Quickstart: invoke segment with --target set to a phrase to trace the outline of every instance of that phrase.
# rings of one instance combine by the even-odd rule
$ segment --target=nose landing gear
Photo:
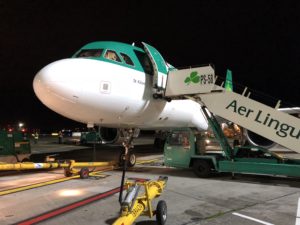
[[[123,129],[121,130],[122,134],[124,137],[123,145],[124,147],[124,151],[120,156],[120,166],[124,167],[123,168],[121,183],[120,190],[119,201],[121,205],[123,197],[123,195],[122,197],[123,191],[125,180],[125,175],[127,167],[127,166],[132,167],[135,165],[136,161],[136,156],[131,152],[129,151],[134,147],[132,144],[133,139],[137,137],[138,137],[140,129],[133,129],[129,128],[127,129]]]

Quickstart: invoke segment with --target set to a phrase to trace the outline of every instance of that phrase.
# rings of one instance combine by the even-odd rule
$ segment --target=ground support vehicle
[[[156,220],[158,225],[165,225],[167,218],[167,205],[164,200],[160,200],[157,205],[156,210],[153,210],[151,201],[155,198],[159,197],[162,193],[162,192],[166,185],[168,177],[159,177],[157,181],[140,180],[134,181],[127,180],[125,183],[125,187],[127,190],[127,194],[125,197],[124,201],[121,202],[121,210],[120,217],[112,225],[129,225],[133,224],[138,217],[142,215],[149,216],[150,219],[156,214]],[[144,191],[140,190],[144,186]]]
[[[201,137],[188,128],[185,130],[173,130],[168,137],[164,148],[165,162],[166,166],[171,166],[187,168],[192,167],[198,176],[202,177],[206,177],[210,175],[212,171],[221,172],[262,174],[300,177],[300,160],[292,159],[287,159],[270,152],[264,148],[256,146],[239,146],[235,140],[233,149],[230,145],[214,115],[236,124],[263,137],[294,151],[300,153],[299,142],[300,119],[278,110],[282,101],[279,100],[274,108],[266,105],[250,98],[250,91],[246,96],[247,88],[245,88],[241,94],[233,92],[231,74],[227,76],[225,86],[221,85],[216,85],[216,80],[214,68],[211,64],[206,66],[169,71],[163,98],[170,101],[176,99],[191,100],[199,104],[200,110],[206,118],[216,138],[220,144],[222,154],[208,153],[204,151],[204,143]]]
[[[84,145],[87,144],[98,144],[102,143],[101,140],[99,132],[95,131],[90,131],[88,132],[81,132],[80,141],[80,143]]]
[[[174,130],[168,135],[164,149],[164,158],[166,166],[185,168],[193,168],[194,172],[200,177],[208,177],[214,172],[224,172],[253,174],[272,175],[279,175],[295,177],[300,177],[300,160],[284,158],[279,155],[259,146],[241,146],[237,145],[233,147],[229,144],[220,126],[214,116],[208,112],[207,108],[203,106],[202,109],[205,114],[214,133],[220,144],[222,152],[218,153],[211,153],[203,151],[205,143],[205,140],[201,134],[189,128]]]
[[[26,134],[20,131],[14,131],[10,132],[3,130],[1,131],[0,132],[0,162],[12,163],[19,162],[29,161],[29,160],[31,153],[30,141]]]

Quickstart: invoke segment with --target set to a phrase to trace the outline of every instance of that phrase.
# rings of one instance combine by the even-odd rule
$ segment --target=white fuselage
[[[122,127],[148,129],[165,129],[175,127],[195,127],[201,130],[206,130],[208,126],[207,122],[203,116],[199,105],[193,101],[187,100],[174,100],[170,102],[163,100],[152,99],[152,76],[146,74],[142,72],[112,63],[98,60],[77,58],[58,60],[48,65],[38,72],[34,79],[33,86],[37,97],[48,107],[54,111],[70,119],[84,123],[116,128]]]

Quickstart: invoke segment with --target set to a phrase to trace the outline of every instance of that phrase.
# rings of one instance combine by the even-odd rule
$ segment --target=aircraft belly
[[[199,129],[199,130],[203,130],[207,129],[207,123],[203,117],[202,113],[201,113],[199,105],[191,101],[176,100],[169,103],[165,101],[161,100],[152,100],[153,102],[149,104],[149,109],[144,115],[144,122],[142,128],[149,128],[153,127],[158,128],[184,127],[195,127]]]

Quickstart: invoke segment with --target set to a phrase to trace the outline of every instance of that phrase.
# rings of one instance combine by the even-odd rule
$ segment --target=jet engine
[[[250,145],[260,146],[266,148],[270,148],[277,144],[276,143],[251,131],[246,129],[244,129],[244,136],[247,142],[248,141]]]
[[[265,148],[271,148],[278,144],[268,139],[257,134],[246,129],[244,129],[243,132],[245,139],[251,144],[257,146],[261,146]],[[296,117],[300,118],[300,113],[299,115],[300,109],[299,107],[295,107],[293,108],[284,108],[278,109],[281,111],[289,114]]]
[[[109,144],[119,142],[120,138],[120,134],[119,129],[115,128],[100,127],[99,132],[100,139],[102,140],[102,143],[107,144]]]

